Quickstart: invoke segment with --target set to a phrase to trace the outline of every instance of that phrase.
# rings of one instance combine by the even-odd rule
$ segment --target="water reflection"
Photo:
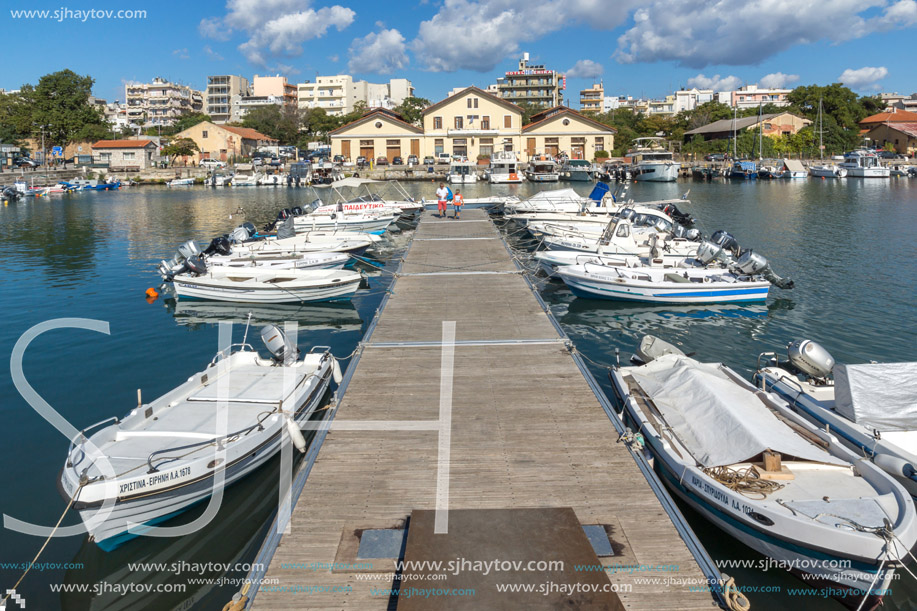
[[[174,317],[177,324],[195,327],[202,325],[212,325],[225,321],[244,325],[249,319],[250,313],[252,325],[274,324],[281,325],[286,322],[295,322],[302,328],[313,330],[327,330],[360,331],[363,322],[358,312],[352,303],[326,304],[290,304],[250,305],[220,302],[175,300],[170,299],[165,301],[165,307]]]

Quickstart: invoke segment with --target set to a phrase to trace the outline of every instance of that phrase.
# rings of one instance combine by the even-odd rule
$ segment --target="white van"
[[[226,166],[225,162],[215,159],[206,158],[201,160],[200,167],[208,168],[213,169],[218,168],[222,168]]]
[[[447,164],[451,163],[452,158],[450,154],[443,152],[438,153],[436,158],[437,162],[443,164]]]

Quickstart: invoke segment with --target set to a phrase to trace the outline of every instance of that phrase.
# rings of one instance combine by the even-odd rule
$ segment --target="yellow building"
[[[352,160],[359,156],[374,158],[416,155],[420,158],[439,154],[458,155],[473,160],[481,156],[490,156],[496,151],[514,151],[523,162],[538,152],[554,154],[564,152],[592,160],[595,150],[609,150],[613,148],[614,130],[563,106],[552,108],[534,116],[530,125],[522,125],[523,111],[518,106],[475,87],[468,87],[425,109],[422,115],[422,128],[406,123],[396,113],[376,108],[359,119],[330,132],[332,155],[341,155]]]
[[[521,152],[522,109],[510,102],[472,86],[465,89],[425,109],[423,113],[423,132],[427,155],[436,155],[440,153],[463,156],[473,160],[480,155],[490,156],[495,150]]]
[[[238,157],[248,157],[261,146],[276,145],[278,141],[249,128],[220,125],[205,121],[197,124],[173,136],[174,140],[186,138],[193,140],[199,148],[199,152],[186,161],[199,161],[206,158],[228,161]]]
[[[523,128],[522,133],[525,143],[525,158],[530,159],[534,156],[542,153],[553,156],[563,153],[574,159],[593,159],[597,150],[611,151],[614,147],[615,129],[563,106],[559,106],[532,116],[531,121]]]
[[[395,156],[405,158],[412,154],[421,157],[426,154],[423,148],[423,130],[402,120],[396,113],[382,109],[374,109],[358,119],[330,132],[332,155],[341,155],[350,160],[354,160],[360,155],[368,160],[386,157],[390,163]]]

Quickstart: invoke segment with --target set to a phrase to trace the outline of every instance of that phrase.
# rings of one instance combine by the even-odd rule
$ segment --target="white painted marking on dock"
[[[434,534],[448,534],[448,514],[451,444],[452,410],[452,400],[456,327],[456,321],[443,321],[442,325],[443,333],[441,357],[440,410],[440,422],[438,456],[437,484],[434,526]]]
[[[414,241],[464,241],[487,240],[495,240],[500,238],[495,235],[491,237],[448,237],[426,238],[415,238]]]
[[[399,420],[336,420],[332,422],[322,421],[308,421],[300,427],[304,430],[343,430],[354,431],[358,430],[373,431],[438,431],[441,427],[441,420],[425,420],[421,421]]]
[[[524,273],[524,270],[506,270],[504,271],[472,271],[450,272],[422,272],[402,273],[398,276],[449,276],[472,275],[511,275]]]

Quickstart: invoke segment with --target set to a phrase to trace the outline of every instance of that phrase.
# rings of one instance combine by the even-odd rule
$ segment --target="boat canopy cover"
[[[333,186],[336,188],[340,188],[344,187],[351,188],[361,186],[365,184],[378,183],[384,182],[383,181],[366,178],[362,178],[350,176],[350,177],[343,178],[334,182]]]
[[[784,423],[750,390],[741,386],[728,377],[720,364],[704,364],[685,356],[672,354],[662,356],[644,366],[629,370],[635,379],[651,398],[672,430],[698,463],[706,467],[729,465],[747,461],[768,449],[790,456],[822,463],[845,464],[796,433]]]
[[[753,161],[742,160],[744,161],[738,161],[734,163],[734,168],[739,168],[745,171],[755,171],[757,168],[756,163]]]
[[[783,164],[786,170],[793,172],[801,172],[805,174],[806,170],[802,163],[798,160],[788,159],[784,159]]]
[[[537,192],[526,200],[526,202],[546,202],[569,201],[578,201],[582,200],[582,196],[577,193],[574,189],[569,188]]]
[[[835,390],[835,407],[838,412],[852,421],[880,431],[912,431],[917,429],[917,362],[845,365],[840,363],[834,367]]]
[[[597,182],[588,198],[596,202],[601,202],[605,194],[609,192],[610,188],[608,184],[603,182]]]

